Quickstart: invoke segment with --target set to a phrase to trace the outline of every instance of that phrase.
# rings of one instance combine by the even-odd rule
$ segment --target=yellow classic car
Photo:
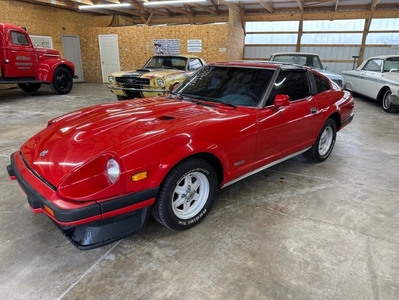
[[[149,97],[168,94],[176,85],[181,83],[192,73],[196,70],[202,67],[205,63],[200,57],[192,55],[153,55],[142,68],[134,71],[125,71],[115,72],[108,75],[109,89],[116,95],[118,100],[124,100],[134,98]]]

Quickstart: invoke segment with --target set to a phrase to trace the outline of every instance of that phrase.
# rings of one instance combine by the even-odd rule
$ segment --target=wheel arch
[[[325,121],[327,121],[327,119],[332,119],[334,120],[336,124],[337,130],[338,132],[340,129],[342,124],[341,121],[341,115],[337,112],[335,112],[329,116]]]
[[[389,86],[383,86],[378,93],[377,96],[376,100],[381,101],[382,101],[385,93],[389,90],[391,90]]]
[[[353,87],[352,82],[348,81],[346,82],[345,83],[343,89],[348,91],[353,92]]]
[[[211,153],[207,152],[201,152],[199,153],[195,153],[184,158],[180,160],[173,164],[163,177],[161,184],[162,185],[165,180],[172,171],[176,165],[193,158],[199,158],[203,159],[209,163],[214,169],[216,173],[217,177],[218,185],[219,187],[224,178],[223,166],[219,158],[215,155]]]
[[[62,67],[68,70],[71,74],[71,75],[73,79],[75,75],[74,72],[74,64],[66,60],[48,59],[45,60],[41,61],[38,66],[38,71],[36,76],[36,80],[43,81],[50,83],[52,82],[55,70],[59,67]]]
[[[176,81],[171,82],[169,85],[168,90],[171,92],[176,86],[181,84],[181,82],[180,82],[176,80]]]

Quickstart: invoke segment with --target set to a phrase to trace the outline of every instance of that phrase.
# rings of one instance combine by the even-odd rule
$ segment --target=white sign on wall
[[[154,54],[179,54],[180,52],[180,40],[178,39],[154,39]]]
[[[202,40],[188,40],[187,43],[187,52],[202,52]]]

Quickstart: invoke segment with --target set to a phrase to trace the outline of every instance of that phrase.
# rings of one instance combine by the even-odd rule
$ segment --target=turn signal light
[[[132,181],[139,181],[144,179],[148,177],[148,173],[145,171],[141,172],[135,174],[131,176]]]
[[[48,206],[44,205],[43,206],[44,210],[52,216],[54,217],[54,213]]]

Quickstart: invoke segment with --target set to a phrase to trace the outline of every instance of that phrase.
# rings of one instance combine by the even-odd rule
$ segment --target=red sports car
[[[313,162],[323,162],[330,154],[336,141],[336,133],[352,121],[354,103],[350,93],[340,89],[327,78],[316,71],[305,67],[281,63],[239,61],[209,64],[201,68],[170,94],[166,96],[116,102],[94,106],[69,113],[49,121],[47,127],[32,137],[16,152],[11,155],[11,164],[7,167],[10,179],[16,179],[26,194],[33,212],[46,214],[80,250],[94,248],[122,238],[142,228],[151,214],[163,225],[173,230],[183,230],[195,226],[204,219],[211,209],[217,190],[298,154]]]

